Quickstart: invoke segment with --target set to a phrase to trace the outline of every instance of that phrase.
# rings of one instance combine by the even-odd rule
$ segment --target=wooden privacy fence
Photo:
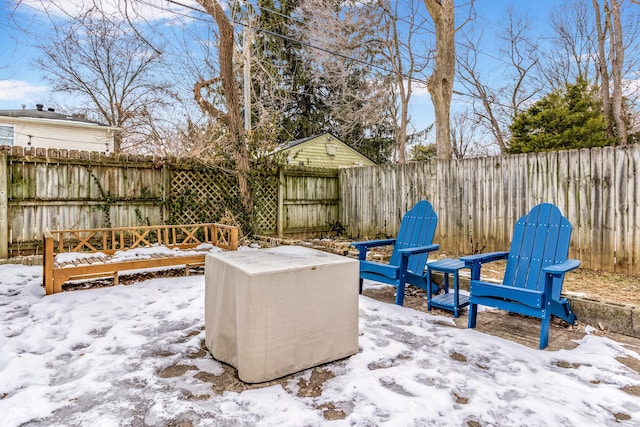
[[[431,201],[439,217],[439,222],[434,243],[439,243],[443,250],[466,254],[482,251],[507,250],[515,221],[537,203],[548,202],[557,205],[574,226],[569,257],[580,259],[584,268],[634,274],[640,274],[640,146],[613,147],[462,160],[422,162],[400,165],[340,170],[341,223],[345,224],[348,234],[354,237],[395,234],[403,213],[417,201],[424,198]]]
[[[142,225],[162,223],[163,171],[141,155],[121,158],[93,152],[69,152],[65,150],[41,149],[24,150],[20,147],[13,147],[11,151],[0,151],[0,210],[7,222],[0,230],[0,251],[7,251],[10,256],[37,253],[41,253],[41,236],[44,231],[56,229],[83,229],[105,227],[113,225]]]
[[[42,253],[42,234],[46,231],[60,229],[73,230],[169,224],[206,223],[222,220],[230,212],[237,197],[237,186],[234,175],[219,168],[211,168],[182,159],[160,159],[147,156],[126,155],[108,156],[102,153],[47,149],[28,149],[4,146],[0,151],[0,258]],[[258,232],[278,235],[319,233],[329,230],[339,217],[339,182],[337,170],[314,170],[287,167],[271,175],[267,174],[254,186]]]
[[[570,257],[580,259],[586,268],[637,274],[640,270],[640,147],[630,146],[448,161],[435,161],[335,170],[317,170],[305,168],[284,168],[275,176],[265,176],[255,187],[256,215],[259,229],[266,234],[320,235],[343,227],[352,238],[395,235],[403,214],[422,198],[430,200],[440,218],[435,240],[444,250],[465,254],[481,251],[508,249],[514,222],[535,204],[549,202],[557,205],[573,225]],[[41,253],[42,233],[49,229],[88,229],[155,224],[213,222],[221,220],[234,197],[236,185],[233,176],[215,169],[191,165],[172,160],[123,155],[107,157],[100,153],[68,152],[61,150],[0,150],[0,257]]]

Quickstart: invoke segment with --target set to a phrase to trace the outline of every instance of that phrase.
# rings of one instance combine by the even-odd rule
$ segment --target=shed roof
[[[293,147],[304,143],[305,142],[309,141],[324,135],[328,134],[337,139],[339,139],[334,135],[330,133],[322,133],[324,134],[320,134],[307,137],[291,141],[281,148],[281,150],[286,150]]]

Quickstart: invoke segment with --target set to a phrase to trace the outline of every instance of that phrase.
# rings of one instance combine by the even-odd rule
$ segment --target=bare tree
[[[195,99],[200,108],[213,119],[218,120],[226,127],[227,146],[231,153],[235,163],[242,209],[246,220],[251,217],[253,210],[253,199],[249,179],[249,157],[243,127],[243,122],[240,107],[240,91],[234,67],[235,38],[233,26],[224,11],[220,3],[216,0],[198,0],[198,2],[215,21],[219,32],[218,55],[220,76],[208,79],[201,78],[194,85],[193,91]],[[216,91],[218,84],[221,88],[225,112],[203,95],[202,91],[205,90],[209,93]]]
[[[489,154],[490,150],[486,143],[482,143],[481,129],[478,125],[478,122],[469,111],[453,113],[452,118],[451,134],[452,140],[452,151],[455,159],[470,158]]]
[[[139,124],[127,138],[128,151],[139,154],[156,156],[160,158],[172,157],[202,159],[208,164],[215,163],[220,164],[224,162],[224,149],[221,145],[225,139],[226,131],[221,123],[211,120],[200,120],[189,117],[183,118],[168,114],[162,114],[147,112],[137,120]]]
[[[474,109],[473,110],[475,116],[479,118],[481,124],[489,130],[499,148],[500,152],[504,154],[507,148],[506,135],[508,123],[505,119],[505,114],[501,114],[502,110],[501,105],[496,103],[500,98],[497,91],[490,87],[483,79],[477,68],[478,45],[473,40],[467,39],[462,53],[459,57],[458,61],[460,72],[460,81],[467,91],[475,98],[473,102]],[[511,118],[511,112],[506,116]]]
[[[436,36],[435,66],[432,74],[428,79],[428,88],[434,106],[435,114],[437,157],[441,159],[450,159],[452,155],[450,129],[450,111],[456,63],[455,36],[456,28],[454,18],[454,0],[423,0],[434,23]]]
[[[114,151],[119,152],[123,147],[123,140],[138,124],[136,120],[144,116],[147,106],[165,104],[170,93],[169,84],[163,83],[158,73],[161,62],[161,52],[151,48],[146,41],[130,31],[126,25],[116,19],[106,19],[99,10],[92,9],[64,24],[53,24],[53,32],[50,38],[38,45],[42,56],[36,62],[44,73],[46,79],[52,84],[53,90],[87,99],[89,108],[85,111],[110,125],[120,127],[123,131],[117,134],[114,143]]]
[[[594,79],[597,86],[599,77],[598,68],[597,36],[594,24],[593,8],[584,0],[564,2],[559,9],[551,12],[549,20],[551,27],[555,33],[553,38],[554,42],[549,50],[542,51],[544,62],[544,71],[543,75],[550,85],[552,90],[565,88],[568,84],[573,84],[580,77],[590,80]]]
[[[610,40],[610,52],[613,83],[612,105],[614,121],[615,121],[617,134],[621,145],[627,145],[627,122],[624,116],[623,99],[623,84],[622,79],[624,63],[625,50],[623,40],[623,35],[620,11],[620,5],[618,0],[611,0],[611,13],[613,22]]]
[[[429,63],[428,53],[418,47],[418,41],[426,26],[426,19],[420,16],[418,4],[413,0],[406,2],[392,2],[388,0],[379,0],[379,7],[382,11],[380,28],[382,38],[378,40],[381,47],[381,53],[387,65],[391,67],[396,84],[396,90],[399,106],[397,110],[398,117],[395,135],[396,147],[398,155],[398,163],[406,164],[406,156],[407,134],[410,120],[409,113],[409,104],[412,96],[415,79],[419,80]]]
[[[623,74],[625,63],[625,45],[623,41],[623,32],[620,11],[620,5],[618,0],[604,0],[602,4],[597,0],[591,0],[595,12],[596,26],[598,37],[598,59],[600,79],[600,94],[603,106],[603,113],[608,123],[609,135],[615,134],[618,138],[621,145],[627,145],[627,123],[623,97]],[[609,41],[608,51],[607,53],[605,43]],[[615,124],[615,133],[613,130]]]
[[[602,105],[603,114],[607,123],[608,134],[614,137],[614,132],[612,124],[612,104],[610,88],[610,76],[607,56],[605,48],[607,34],[611,32],[611,24],[610,17],[606,10],[603,18],[599,2],[596,0],[592,0],[595,15],[597,35],[598,67],[600,84],[599,88]],[[605,9],[608,7],[605,3]]]
[[[478,56],[481,51],[482,33],[472,38],[473,27],[466,35],[462,43],[458,60],[460,82],[473,97],[474,113],[481,124],[490,132],[499,148],[501,153],[506,153],[508,146],[508,127],[516,113],[520,111],[543,89],[536,75],[536,67],[538,63],[538,48],[529,35],[530,25],[526,18],[518,15],[513,8],[509,8],[506,14],[505,27],[496,34],[499,57],[494,57],[496,63],[492,64],[492,70],[502,69],[502,78],[497,82],[490,73],[483,74],[478,67]]]
[[[330,121],[328,125],[338,135],[348,138],[351,146],[379,161],[386,157],[388,142],[396,126],[394,89],[396,84],[386,58],[381,55],[381,39],[382,17],[379,9],[373,5],[345,4],[338,8],[332,7],[333,2],[325,0],[306,0],[301,3],[299,10],[304,19],[299,26],[298,31],[305,44],[305,63],[314,86],[323,90],[324,109]],[[389,130],[381,139],[385,140],[382,146],[368,146],[374,133],[382,129]],[[374,155],[373,151],[382,151],[385,155]]]

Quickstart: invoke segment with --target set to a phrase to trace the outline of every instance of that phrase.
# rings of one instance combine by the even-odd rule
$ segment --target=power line
[[[397,75],[398,73],[386,67],[363,60],[326,48],[292,37],[275,32],[258,26],[252,25],[230,18],[230,22],[243,27],[247,27],[262,33],[298,44],[313,49],[324,52],[343,59],[349,61],[380,70],[386,73]],[[165,9],[158,5],[142,0],[137,0],[138,3],[172,14],[199,21],[210,23],[212,19],[202,18],[190,14],[182,13],[178,10],[174,9]],[[207,12],[199,8],[182,3],[176,0],[167,0],[167,2],[186,9],[205,15],[209,16]],[[426,80],[400,73],[399,75],[405,79],[425,85],[429,84]],[[486,100],[485,98],[472,94],[454,91],[454,94],[480,100]],[[298,22],[304,23],[291,17],[270,9],[258,6],[261,9]],[[373,7],[362,2],[356,2],[371,9]],[[496,105],[502,105],[495,101],[491,100],[486,101]],[[409,21],[399,17],[400,21],[409,23]],[[179,56],[169,53],[170,56]],[[163,53],[165,57],[167,52]]]
[[[287,36],[256,26],[250,25],[246,23],[237,21],[230,18],[230,21],[237,25],[248,27],[261,32],[305,46],[322,51],[341,58],[375,68],[376,68],[388,73],[397,74],[395,71],[387,69],[387,68],[355,58],[324,48]],[[457,95],[488,102],[491,104],[511,109],[512,107],[484,97],[470,93],[466,93],[455,90],[452,92]],[[178,5],[203,14],[208,14],[203,10],[181,3],[176,0],[166,0],[170,3]],[[421,83],[427,86],[429,82],[412,76],[411,80],[417,83]],[[399,74],[406,79],[410,77],[404,74]]]
[[[288,36],[256,26],[252,25],[229,18],[230,22],[245,27],[285,40],[289,41],[336,56],[340,58],[378,69],[387,73],[398,74],[395,72],[385,67],[362,60],[325,48]],[[179,2],[175,0],[166,0],[170,3],[178,5],[201,13],[206,14],[206,12],[202,10]],[[411,80],[420,83],[427,84],[427,80],[422,80],[411,76]],[[402,78],[410,78],[407,75],[401,74]]]

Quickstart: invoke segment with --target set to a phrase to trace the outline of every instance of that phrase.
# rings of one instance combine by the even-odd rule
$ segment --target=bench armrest
[[[559,264],[551,265],[542,268],[542,270],[545,274],[545,298],[550,298],[551,300],[558,301],[561,295],[565,272],[566,273],[577,268],[581,265],[579,260],[569,259],[564,262]]]

